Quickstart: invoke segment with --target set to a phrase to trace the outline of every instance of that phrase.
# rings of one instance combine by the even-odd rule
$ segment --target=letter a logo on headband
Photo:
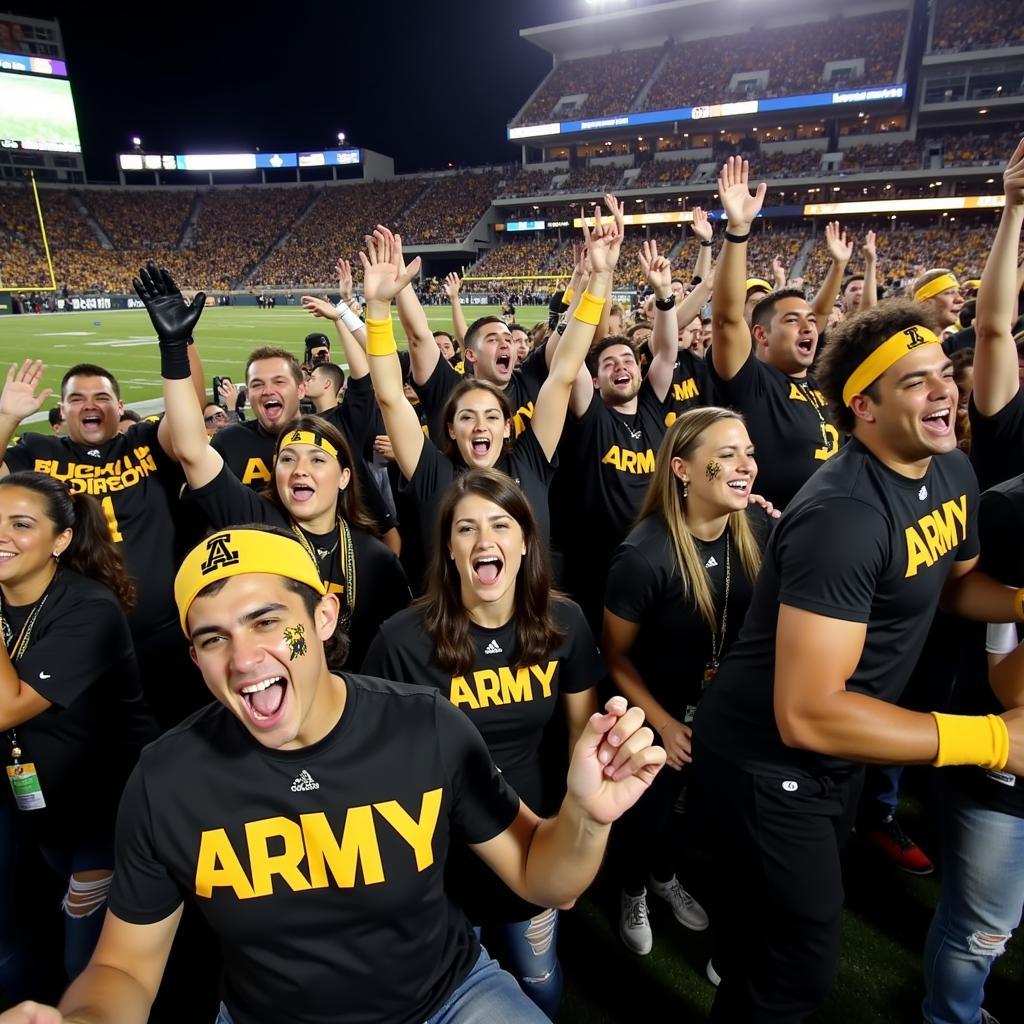
[[[210,537],[207,541],[207,557],[200,567],[201,574],[205,576],[223,567],[235,565],[239,563],[239,554],[237,550],[231,550],[228,545],[231,534],[225,533]]]

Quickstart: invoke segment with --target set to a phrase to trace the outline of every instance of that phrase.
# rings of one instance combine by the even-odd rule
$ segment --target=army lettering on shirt
[[[810,373],[804,378],[792,377],[756,358],[753,351],[735,377],[727,381],[718,376],[711,361],[707,365],[716,394],[722,401],[743,414],[756,452],[759,469],[757,483],[757,491],[779,508],[785,508],[810,476],[838,452],[844,439],[834,423],[826,401]]]
[[[504,392],[513,413],[513,436],[518,437],[525,429],[534,412],[535,404],[541,388],[549,373],[543,345],[529,355],[522,365],[514,370]],[[451,392],[464,376],[443,358],[439,358],[431,375],[422,386],[413,382],[413,386],[426,414],[430,437],[440,448],[447,442],[443,422],[443,409]]]
[[[11,472],[30,470],[64,481],[71,491],[89,494],[99,501],[114,543],[121,545],[127,568],[137,584],[137,605],[131,617],[132,631],[141,636],[173,625],[177,619],[172,587],[179,549],[177,521],[178,494],[185,480],[179,466],[165,454],[157,439],[158,423],[144,420],[101,445],[89,446],[72,441],[69,437],[27,433],[5,453],[5,463]]]
[[[518,814],[519,799],[495,767],[476,729],[435,691],[346,673],[347,699],[341,720],[317,744],[297,750],[264,749],[226,708],[214,703],[148,747],[127,786],[119,814],[110,909],[129,924],[148,924],[163,920],[187,898],[193,900],[220,940],[225,962],[224,1001],[236,1024],[334,1024],[343,1006],[345,1020],[360,1024],[420,1024],[438,1010],[476,961],[480,947],[464,915],[450,897],[444,880],[449,845],[486,843],[507,828]]]
[[[681,350],[678,354],[669,395],[669,411],[666,416],[666,426],[671,426],[682,413],[690,409],[712,404],[711,397],[712,389],[711,380],[705,360],[688,350]]]
[[[696,722],[696,734],[712,751],[750,771],[783,768],[814,773],[851,770],[849,761],[784,746],[779,734],[773,708],[778,606],[784,604],[822,616],[866,624],[864,651],[846,688],[890,702],[898,700],[917,661],[954,561],[968,561],[978,555],[976,480],[964,453],[957,451],[932,457],[925,477],[913,480],[889,469],[854,438],[810,480],[779,521],[768,544],[743,631],[706,692]]]

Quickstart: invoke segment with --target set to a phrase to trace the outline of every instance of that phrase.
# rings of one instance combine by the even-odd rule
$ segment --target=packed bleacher
[[[560,271],[565,268],[550,269],[550,263],[560,244],[556,238],[546,237],[533,237],[505,241],[491,249],[466,272],[467,276],[487,278],[490,274],[496,277],[525,276]]]
[[[951,167],[979,165],[995,165],[1004,163],[1007,149],[1013,147],[1021,134],[1018,129],[995,133],[980,132],[954,136],[946,136],[941,139],[944,148],[943,159],[944,166]]]
[[[148,246],[171,248],[178,244],[197,194],[193,189],[172,189],[155,188],[132,190],[83,190],[76,194],[116,248],[130,249]]]
[[[915,169],[921,166],[922,156],[919,144],[910,139],[897,144],[859,144],[844,150],[840,169],[842,173],[855,173],[867,171]]]
[[[644,164],[639,174],[631,180],[631,187],[656,186],[683,184],[689,179],[695,169],[701,161],[682,158],[657,160]]]
[[[395,223],[406,244],[433,244],[461,241],[487,211],[495,194],[500,172],[496,171],[466,172],[437,179],[418,200],[401,215]]]
[[[1024,45],[1024,23],[1021,18],[1020,4],[1015,0],[986,0],[982,3],[971,0],[937,0],[932,43],[932,51],[964,51]]]

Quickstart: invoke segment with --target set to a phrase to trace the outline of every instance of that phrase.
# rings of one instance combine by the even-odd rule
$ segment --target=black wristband
[[[694,275],[691,280],[691,286],[695,287],[703,281],[703,278],[699,275]]]
[[[738,235],[726,230],[724,234],[725,240],[735,243],[742,243],[748,240],[750,233],[749,229],[746,234]]]
[[[188,345],[186,341],[160,341],[161,375],[164,379],[171,380],[188,379],[191,375],[188,353]]]
[[[712,240],[701,240],[699,244],[702,247],[710,247],[714,244]]]
[[[676,297],[674,293],[672,293],[664,299],[655,299],[655,305],[658,310],[665,311],[669,311],[674,308],[676,301]]]

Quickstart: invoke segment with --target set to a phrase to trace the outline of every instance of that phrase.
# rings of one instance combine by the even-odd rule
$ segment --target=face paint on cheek
[[[705,472],[708,480],[713,481],[720,475],[722,467],[718,462],[712,459],[708,461]]]
[[[307,643],[305,637],[305,632],[303,624],[298,624],[292,627],[286,627],[284,631],[283,638],[289,649],[290,655],[289,660],[293,660],[298,657],[304,657],[308,652]]]

